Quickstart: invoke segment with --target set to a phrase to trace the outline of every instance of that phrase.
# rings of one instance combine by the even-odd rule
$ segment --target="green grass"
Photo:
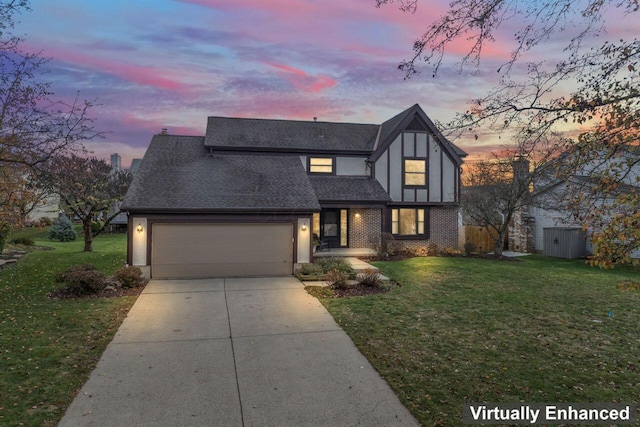
[[[82,253],[83,243],[81,236],[75,242],[62,243],[47,241],[45,231],[30,230],[25,232],[36,239],[36,244],[55,248],[48,251],[31,252],[16,265],[0,272],[0,426],[55,426],[86,379],[136,298],[126,297],[106,299],[52,300],[45,295],[59,285],[53,281],[53,273],[75,264],[92,263],[109,275],[125,263],[126,238],[124,234],[100,236],[94,242],[94,253]]]
[[[346,299],[320,298],[326,307],[421,423],[426,426],[461,424],[463,402],[640,402],[640,292],[617,289],[618,280],[640,280],[640,270],[629,268],[606,271],[586,266],[582,261],[549,259],[532,255],[520,262],[499,262],[491,260],[459,258],[415,258],[403,261],[375,263],[384,274],[398,281],[402,286],[386,294]]]

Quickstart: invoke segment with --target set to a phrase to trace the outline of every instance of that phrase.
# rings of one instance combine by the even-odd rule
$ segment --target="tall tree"
[[[39,53],[25,52],[21,47],[23,39],[13,33],[16,15],[29,9],[28,0],[0,0],[0,164],[12,163],[34,166],[44,162],[52,156],[82,148],[82,141],[94,138],[100,134],[94,129],[93,120],[89,115],[89,111],[92,106],[90,102],[80,100],[77,96],[71,102],[53,98],[51,84],[44,79],[48,60]]]
[[[447,51],[455,41],[469,47],[459,62],[460,68],[480,66],[484,48],[507,32],[498,31],[508,23],[510,28],[520,21],[520,28],[515,31],[510,58],[498,68],[499,84],[484,97],[471,101],[469,110],[460,114],[450,127],[461,133],[484,127],[522,139],[537,140],[553,130],[559,131],[573,123],[579,136],[565,147],[574,160],[565,163],[558,173],[559,177],[577,173],[595,155],[615,159],[615,166],[602,173],[602,185],[569,189],[582,197],[567,198],[565,207],[579,211],[577,204],[586,197],[608,199],[640,163],[640,80],[639,76],[640,40],[621,38],[607,27],[606,23],[627,18],[631,21],[640,10],[640,2],[636,0],[542,0],[531,2],[512,0],[454,0],[445,14],[429,26],[413,46],[413,56],[399,65],[409,78],[417,74],[423,61],[430,67],[433,75],[437,75],[446,58]],[[605,266],[627,261],[630,248],[640,246],[637,225],[640,221],[640,197],[636,195],[616,194],[613,204],[617,210],[602,208],[607,203],[595,204],[589,214],[579,218],[586,227],[596,229],[595,241],[607,241],[606,245],[595,245],[595,263]],[[566,43],[560,60],[530,61],[528,54],[547,43],[555,47],[564,39]],[[418,0],[376,0],[377,5],[396,3],[406,10],[413,10],[420,5]],[[618,247],[626,255],[610,250],[623,240],[626,244]],[[513,70],[522,70],[525,62],[527,73],[520,77]],[[624,149],[624,159],[617,156]],[[617,221],[611,216],[622,214]],[[640,186],[640,180],[630,184]],[[607,222],[613,227],[607,230]]]
[[[62,207],[67,212],[70,218],[78,218],[82,223],[85,243],[83,251],[93,251],[92,243],[94,238],[103,232],[111,221],[120,213],[119,204],[124,198],[132,177],[130,171],[120,170],[113,170],[104,160],[93,157],[85,158],[72,154],[68,156],[57,156],[50,161],[43,175],[43,182],[48,183],[48,187],[60,196]]]
[[[0,219],[12,226],[24,226],[28,215],[35,209],[43,205],[45,199],[49,196],[49,192],[39,184],[37,175],[35,171],[23,165],[8,163],[0,166]]]
[[[561,141],[557,138],[547,139],[543,142],[529,143],[523,142],[514,147],[505,148],[504,151],[492,153],[488,158],[469,164],[463,176],[463,185],[461,203],[464,214],[473,221],[474,225],[484,226],[494,242],[494,253],[498,256],[502,255],[505,238],[510,225],[516,213],[525,209],[530,203],[530,192],[535,182],[542,179],[552,161],[558,157]]]

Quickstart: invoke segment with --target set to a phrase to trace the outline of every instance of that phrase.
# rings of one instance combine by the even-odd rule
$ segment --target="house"
[[[513,229],[526,230],[526,238],[521,232],[522,244],[528,240],[528,246],[537,252],[545,253],[545,229],[563,230],[569,228],[581,228],[583,224],[576,218],[584,216],[594,209],[598,209],[604,205],[613,206],[615,198],[621,194],[638,194],[640,179],[640,164],[637,160],[639,152],[636,146],[616,151],[615,155],[595,157],[569,176],[557,177],[557,171],[565,169],[557,163],[567,161],[567,153],[544,167],[547,170],[538,174],[539,178],[534,184],[529,204],[521,213]],[[600,194],[599,189],[603,179],[607,179],[607,173],[609,177],[616,173],[620,177],[615,194]],[[569,195],[577,192],[584,193],[585,198],[581,205],[570,210],[565,206]],[[590,228],[585,231],[584,256],[592,254],[591,237],[595,231]],[[640,258],[640,248],[632,252],[631,258]]]
[[[382,233],[387,231],[405,246],[425,246],[432,241],[440,247],[457,247],[460,179],[460,168],[466,153],[445,139],[418,104],[380,124],[368,124],[216,117],[209,117],[205,136],[179,136],[162,133],[154,136],[122,205],[128,216],[128,264],[142,267],[146,274],[154,278],[272,275],[292,275],[294,264],[311,262],[314,234],[331,248],[374,248],[379,245]]]

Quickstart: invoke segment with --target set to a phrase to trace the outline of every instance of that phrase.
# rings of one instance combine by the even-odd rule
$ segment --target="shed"
[[[551,257],[573,259],[587,256],[586,245],[586,239],[585,232],[579,227],[554,227],[543,229],[544,246],[543,247],[543,255]]]

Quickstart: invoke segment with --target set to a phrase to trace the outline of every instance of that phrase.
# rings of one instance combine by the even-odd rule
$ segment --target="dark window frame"
[[[401,240],[424,240],[429,238],[430,232],[430,209],[425,206],[394,206],[389,207],[388,216],[389,219],[388,224],[390,234],[392,234],[394,238]],[[401,219],[400,221],[401,210],[413,210],[415,213],[415,222],[416,234],[400,234],[400,227]],[[423,221],[419,220],[418,210],[423,210]],[[423,223],[423,233],[418,233],[420,221]],[[395,222],[393,217],[394,211],[397,211],[397,219]],[[394,224],[397,224],[397,233],[394,233]]]
[[[428,159],[420,157],[403,157],[403,161],[402,165],[403,171],[402,170],[403,187],[406,188],[423,189],[428,188]],[[406,169],[406,161],[420,161],[424,163],[424,172],[421,173],[417,172],[408,172]],[[424,177],[424,184],[407,184],[407,174],[412,174],[417,175],[422,174]]]
[[[336,175],[336,156],[307,156],[307,173],[317,175],[315,174],[322,175]],[[311,163],[312,159],[331,159],[331,172],[317,172],[311,171],[311,167],[312,167]],[[329,166],[327,165],[314,165],[317,166]]]

